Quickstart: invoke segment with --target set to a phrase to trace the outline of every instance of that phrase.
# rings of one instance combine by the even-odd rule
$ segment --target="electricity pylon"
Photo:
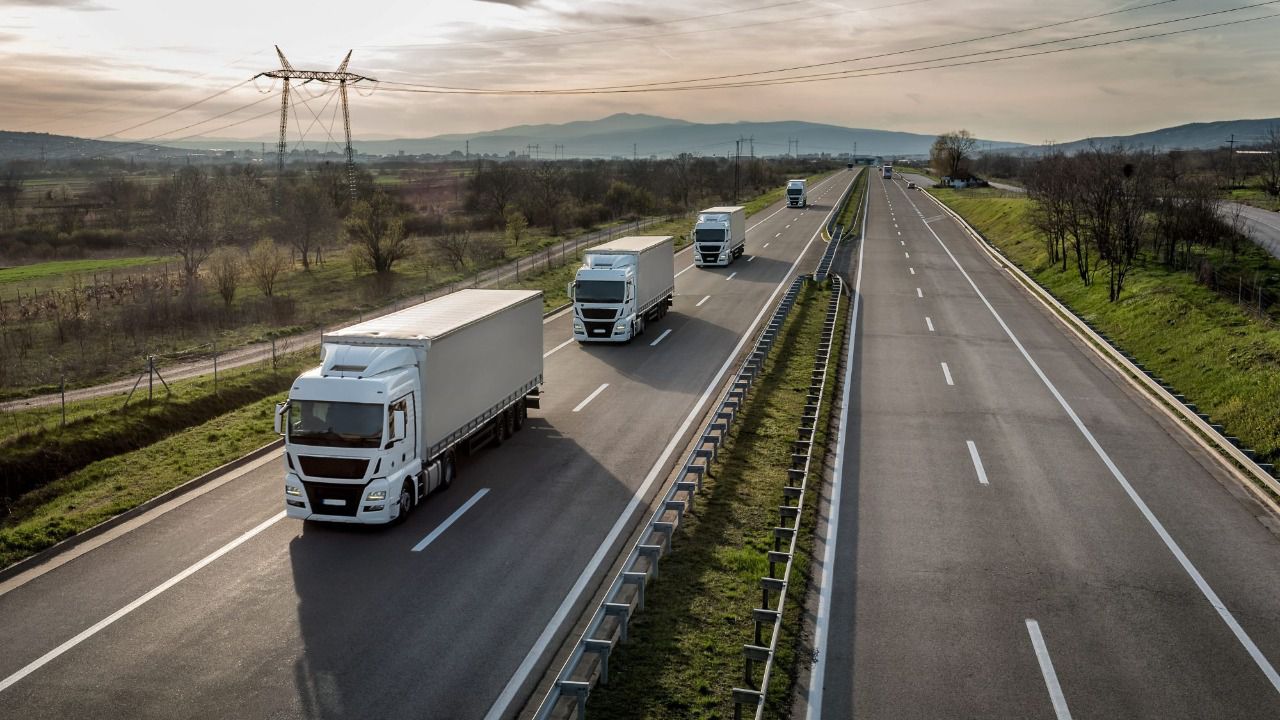
[[[284,159],[287,148],[287,133],[290,87],[290,80],[296,79],[303,80],[305,84],[313,81],[328,84],[337,83],[344,123],[346,165],[349,188],[352,199],[356,197],[354,154],[351,142],[351,133],[348,100],[348,86],[361,82],[377,83],[376,79],[346,71],[351,55],[350,49],[336,71],[323,71],[297,70],[293,68],[278,46],[274,46],[281,64],[281,69],[260,73],[257,77],[266,77],[283,80],[282,102],[277,150],[277,167],[278,177],[283,177]]]

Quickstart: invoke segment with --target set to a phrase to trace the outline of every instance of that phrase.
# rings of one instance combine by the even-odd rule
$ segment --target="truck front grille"
[[[364,479],[369,463],[369,459],[358,459],[312,456],[299,456],[298,458],[303,475],[313,477],[343,479]]]
[[[708,262],[713,263],[718,261],[719,251],[715,250],[710,252],[701,252],[701,257],[704,263]]]
[[[581,315],[584,319],[595,320],[612,320],[616,318],[617,314],[617,310],[613,308],[580,308]]]
[[[303,481],[312,513],[327,515],[353,517],[357,515],[364,488],[364,484],[340,484]]]
[[[613,321],[607,322],[595,322],[587,321],[584,323],[587,336],[590,338],[607,338],[612,336]]]

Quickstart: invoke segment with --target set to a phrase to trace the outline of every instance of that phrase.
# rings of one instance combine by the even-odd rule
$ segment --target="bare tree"
[[[266,297],[273,297],[279,277],[287,270],[290,263],[289,255],[269,237],[264,237],[253,245],[248,254],[248,269],[255,285]]]
[[[229,309],[235,296],[244,271],[244,264],[241,251],[232,246],[221,246],[214,251],[209,261],[212,276],[216,290],[223,300],[225,307]]]
[[[528,227],[528,221],[524,214],[514,205],[509,205],[505,210],[506,223],[505,234],[507,239],[513,248],[519,248],[522,239]]]
[[[16,162],[9,162],[6,167],[4,173],[0,175],[0,204],[6,209],[7,221],[10,226],[15,226],[17,222],[17,209],[26,179],[20,164]]]
[[[931,164],[938,173],[955,178],[960,175],[977,144],[976,140],[968,130],[962,130],[942,134],[937,137],[931,149],[930,156]]]
[[[1071,214],[1072,210],[1069,159],[1058,152],[1042,159],[1031,169],[1027,179],[1028,196],[1033,202],[1031,217],[1032,225],[1044,236],[1049,266],[1061,263],[1061,271],[1065,272],[1067,268],[1067,240],[1071,227]]]
[[[564,191],[565,171],[559,164],[549,162],[540,164],[532,173],[532,184],[530,191],[534,205],[538,210],[542,220],[550,229],[552,235],[560,235],[561,209],[567,199]]]
[[[1280,126],[1272,125],[1268,129],[1264,137],[1262,148],[1267,152],[1262,168],[1263,183],[1265,192],[1273,196],[1280,196]]]
[[[174,176],[157,187],[155,195],[155,211],[158,222],[158,232],[154,240],[155,244],[166,251],[179,256],[188,287],[193,288],[201,266],[213,251],[216,236],[212,203],[213,191],[207,175],[199,168],[187,166],[179,170]]]
[[[504,219],[503,214],[508,206],[515,201],[524,185],[524,172],[522,167],[512,162],[493,162],[481,167],[473,177],[470,183],[467,201],[467,210],[486,216],[495,227]]]
[[[299,253],[304,270],[309,271],[313,252],[319,257],[319,247],[325,239],[331,236],[336,224],[336,218],[334,206],[324,189],[313,179],[286,181],[282,189],[278,217],[275,224],[277,236],[285,238]]]
[[[135,213],[143,200],[142,187],[125,177],[113,176],[96,182],[94,186],[94,194],[101,203],[115,228],[124,231],[132,230]]]
[[[396,262],[408,256],[413,248],[406,236],[399,209],[392,198],[378,191],[370,200],[356,202],[345,222],[345,229],[354,248],[354,256],[359,263],[377,273],[389,273]]]
[[[470,232],[460,227],[450,226],[442,235],[434,236],[431,240],[433,247],[447,258],[455,269],[461,270],[465,268],[467,258],[469,253],[472,240]]]

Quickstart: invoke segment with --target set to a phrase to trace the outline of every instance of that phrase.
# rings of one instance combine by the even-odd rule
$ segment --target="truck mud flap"
[[[528,394],[525,398],[525,404],[527,408],[536,409],[540,409],[540,393],[535,393]]]

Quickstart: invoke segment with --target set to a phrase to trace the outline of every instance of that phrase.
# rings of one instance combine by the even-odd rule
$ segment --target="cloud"
[[[0,32],[0,43],[9,42],[15,42],[21,39],[20,35],[14,33]]]
[[[527,8],[535,5],[541,0],[475,0],[475,2],[503,5],[521,9]]]
[[[45,8],[63,9],[86,12],[105,11],[113,10],[113,8],[88,0],[0,0],[0,7]]]

